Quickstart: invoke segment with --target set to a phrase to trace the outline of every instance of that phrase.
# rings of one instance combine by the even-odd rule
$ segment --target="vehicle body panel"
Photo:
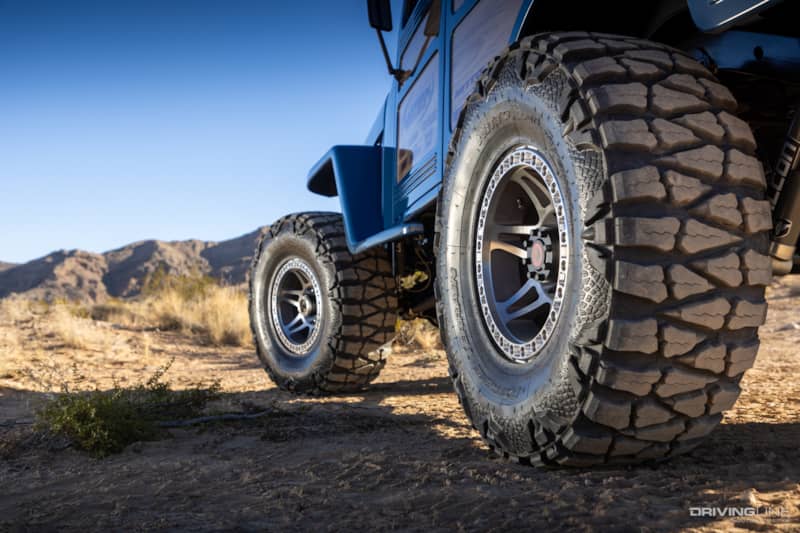
[[[420,227],[408,226],[436,201],[447,161],[448,149],[463,106],[481,72],[507,45],[519,39],[523,32],[545,31],[535,25],[537,14],[559,8],[558,0],[418,0],[407,13],[399,31],[394,64],[414,73],[401,83],[395,80],[363,147],[335,147],[310,171],[308,187],[314,192],[328,196],[339,195],[347,230],[348,245],[352,251],[415,233]],[[690,32],[682,44],[701,61],[714,63],[714,68],[743,69],[768,68],[800,73],[800,38],[724,30],[752,19],[782,0],[661,0],[661,12],[684,13],[687,20],[708,33]],[[423,33],[429,10],[441,4],[438,34],[427,39]],[[755,46],[760,46],[761,57],[754,57]]]
[[[744,23],[762,11],[778,3],[783,0],[688,0],[688,6],[694,22],[699,29],[705,32],[719,32],[738,24]]]
[[[686,49],[699,61],[720,70],[729,70],[744,71],[765,76],[774,77],[800,82],[800,38],[735,30],[731,30],[721,34],[701,34],[686,43]]]
[[[442,13],[438,35],[426,42],[422,33],[430,8],[436,4],[430,0],[418,1],[400,31],[395,62],[410,70],[419,57],[418,68],[403,84],[394,81],[383,107],[371,129],[365,147],[338,146],[331,149],[309,172],[308,187],[312,192],[328,196],[339,195],[345,221],[348,244],[352,252],[367,238],[382,232],[385,236],[412,234],[416,227],[404,224],[431,204],[438,195],[448,147],[460,109],[481,71],[507,45],[515,40],[532,0],[442,0]],[[457,68],[457,86],[454,93],[450,74],[453,63],[452,51],[459,48],[458,26],[464,21],[464,52],[455,57]],[[479,33],[481,19],[487,17],[494,31]],[[364,202],[372,202],[374,208],[364,209]],[[469,58],[466,64],[461,58]]]

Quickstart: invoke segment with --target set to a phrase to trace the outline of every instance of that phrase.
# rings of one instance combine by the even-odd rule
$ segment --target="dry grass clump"
[[[18,353],[21,349],[23,342],[16,329],[6,330],[7,329],[0,330],[0,359],[3,359],[9,355],[14,353]]]
[[[13,379],[18,375],[16,362],[24,357],[29,340],[25,329],[33,320],[34,314],[33,310],[34,306],[31,302],[17,297],[8,297],[0,301],[0,379]]]
[[[30,319],[33,315],[36,304],[33,302],[19,297],[11,296],[0,300],[0,322],[6,322],[12,324]]]
[[[113,323],[129,327],[141,327],[143,318],[132,309],[131,303],[118,300],[112,299],[100,304],[96,304],[88,308],[87,313],[88,317],[93,320]]]
[[[248,310],[248,298],[243,291],[230,287],[217,287],[201,299],[196,309],[199,321],[212,343],[239,346],[250,345],[252,341]]]
[[[399,321],[396,328],[397,332],[396,342],[404,346],[426,350],[441,349],[442,347],[439,329],[425,319],[417,318],[412,320],[405,320]]]
[[[48,313],[47,328],[66,348],[81,349],[107,349],[110,344],[108,332],[99,327],[92,319],[77,316],[71,306],[64,304],[54,304]]]
[[[30,314],[28,303],[22,299],[10,297],[0,300],[0,324],[4,325],[9,324],[11,328],[0,330],[0,360],[6,358],[12,353],[16,353],[20,350],[22,343],[18,329],[14,327],[17,323],[26,319]]]
[[[146,284],[143,303],[146,315],[161,330],[175,330],[203,335],[213,345],[245,346],[251,343],[247,298],[245,292],[237,288],[221,286],[214,279],[204,276],[156,276]]]
[[[178,331],[201,336],[205,342],[215,345],[248,346],[252,343],[249,322],[247,294],[239,288],[222,286],[212,278],[198,274],[181,276],[165,274],[162,270],[158,270],[145,282],[141,297],[131,301],[112,300],[90,307],[86,312],[90,318],[135,328],[150,327],[165,331]]]
[[[248,345],[251,340],[246,294],[236,288],[211,285],[202,292],[188,297],[179,290],[168,289],[146,299],[145,304],[150,320],[154,320],[157,327],[163,330],[175,330],[204,335],[211,344],[241,346]]]
[[[86,308],[76,303],[64,301],[45,302],[29,300],[19,297],[11,296],[0,300],[0,325],[7,326],[0,329],[0,358],[23,354],[27,350],[31,335],[42,334],[51,338],[62,347],[67,348],[87,350],[107,350],[112,342],[109,332],[92,320]]]

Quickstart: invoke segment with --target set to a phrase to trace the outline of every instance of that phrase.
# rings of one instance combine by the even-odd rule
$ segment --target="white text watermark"
[[[728,518],[741,517],[764,517],[781,518],[790,516],[787,508],[766,506],[755,507],[749,506],[735,507],[731,506],[725,507],[698,506],[689,508],[690,517]]]

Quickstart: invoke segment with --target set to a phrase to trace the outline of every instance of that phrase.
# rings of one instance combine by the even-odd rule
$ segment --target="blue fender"
[[[332,148],[313,166],[308,176],[308,190],[326,196],[339,196],[344,221],[346,241],[351,253],[356,254],[374,246],[405,236],[422,233],[423,229],[422,225],[417,223],[407,223],[385,229],[382,211],[382,175],[381,168],[384,148],[380,146],[345,146],[339,145]]]

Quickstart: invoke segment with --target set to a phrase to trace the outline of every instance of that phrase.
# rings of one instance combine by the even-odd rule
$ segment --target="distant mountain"
[[[100,302],[111,297],[130,297],[139,294],[147,277],[160,268],[170,274],[185,275],[202,272],[233,286],[245,282],[252,255],[259,238],[266,231],[266,227],[233,239],[217,242],[193,240],[168,242],[156,240],[149,240],[133,243],[118,249],[99,254],[79,250],[59,251],[23,264],[0,263],[0,298],[15,294],[31,298],[51,301],[60,298],[79,301]]]

